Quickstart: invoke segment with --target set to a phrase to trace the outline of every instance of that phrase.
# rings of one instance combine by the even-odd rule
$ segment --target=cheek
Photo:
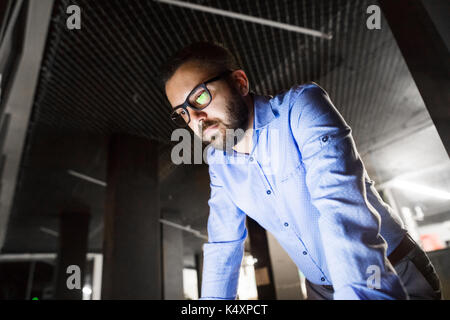
[[[227,116],[227,111],[226,102],[224,101],[218,101],[213,105],[211,105],[211,110],[209,110],[208,117],[212,119],[216,119],[215,118],[219,119],[223,121],[226,120]]]
[[[195,133],[193,134],[199,135],[199,131],[197,125],[195,124],[191,121],[192,122],[188,124],[190,125],[188,125],[190,129]]]

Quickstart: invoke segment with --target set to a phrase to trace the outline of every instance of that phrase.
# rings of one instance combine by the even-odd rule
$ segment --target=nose
[[[202,110],[196,110],[189,107],[188,108],[191,120],[192,121],[195,123],[206,120],[207,116],[206,112],[205,112]]]

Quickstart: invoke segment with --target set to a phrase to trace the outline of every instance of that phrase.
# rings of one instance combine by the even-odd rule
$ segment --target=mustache
[[[199,131],[201,132],[205,130],[209,127],[213,126],[220,123],[222,121],[214,120],[205,120],[207,121],[202,121],[199,125]]]

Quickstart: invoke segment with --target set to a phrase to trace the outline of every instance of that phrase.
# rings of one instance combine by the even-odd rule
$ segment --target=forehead
[[[165,89],[167,97],[173,108],[183,103],[187,97],[194,87],[203,82],[207,80],[211,77],[215,75],[213,71],[206,67],[200,62],[194,61],[196,62],[188,62],[182,65],[178,68],[174,74],[167,82],[165,86]]]

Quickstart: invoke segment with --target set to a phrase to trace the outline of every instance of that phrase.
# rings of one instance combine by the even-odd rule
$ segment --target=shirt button
[[[254,159],[253,157],[250,157],[249,160],[250,161],[252,162]]]
[[[327,142],[327,141],[329,137],[326,135],[327,136],[323,136],[322,139],[323,142]]]
[[[321,281],[325,281],[325,278],[323,277],[322,276]]]
[[[305,251],[303,251],[303,255],[307,255],[307,252]]]
[[[285,227],[288,227],[289,225],[286,221],[284,224]]]
[[[265,192],[269,195],[272,193],[270,192],[272,191],[268,190]]]

